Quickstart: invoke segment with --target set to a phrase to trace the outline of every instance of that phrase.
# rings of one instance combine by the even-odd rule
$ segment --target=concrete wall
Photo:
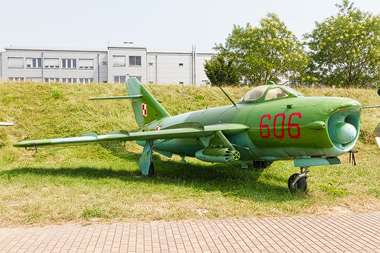
[[[156,52],[148,52],[147,57],[147,83],[170,84],[174,84],[193,85],[200,86],[208,83],[208,79],[204,71],[203,65],[205,60],[211,59],[212,53],[180,53]]]
[[[204,70],[204,66],[205,60],[210,60],[213,54],[207,53],[197,53],[196,56],[196,80],[197,86],[206,85],[210,85],[210,82]]]
[[[148,83],[169,84],[179,84],[190,85],[192,82],[192,58],[191,53],[148,53],[148,64],[147,79]],[[153,66],[150,64],[153,63]]]

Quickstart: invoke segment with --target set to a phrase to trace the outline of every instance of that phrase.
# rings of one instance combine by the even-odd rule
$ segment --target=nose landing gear
[[[310,167],[300,167],[301,173],[301,174],[296,173],[291,176],[290,177],[288,181],[288,186],[289,190],[293,193],[297,191],[301,190],[304,192],[306,191],[307,187],[307,182],[306,180],[308,176],[309,168]]]

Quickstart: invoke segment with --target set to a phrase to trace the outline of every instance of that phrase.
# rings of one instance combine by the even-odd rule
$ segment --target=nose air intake
[[[358,138],[359,130],[360,122],[359,124],[360,116],[360,110],[356,107],[346,109],[339,109],[330,116],[328,120],[328,131],[330,139],[335,147],[341,150],[351,150],[354,146]]]

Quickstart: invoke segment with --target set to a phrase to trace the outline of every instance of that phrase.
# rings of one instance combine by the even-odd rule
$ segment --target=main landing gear
[[[148,176],[150,177],[154,177],[155,173],[155,170],[153,162],[152,161],[149,167]]]
[[[304,192],[306,191],[307,187],[307,182],[306,180],[308,176],[309,168],[310,167],[300,167],[301,173],[301,174],[296,173],[291,176],[290,177],[288,181],[288,186],[289,190],[293,193],[297,191],[301,190]]]

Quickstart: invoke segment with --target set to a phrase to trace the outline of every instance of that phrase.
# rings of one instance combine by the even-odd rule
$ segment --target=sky
[[[315,21],[322,22],[325,18],[337,14],[338,9],[334,4],[342,4],[341,0],[233,0],[194,0],[190,1],[172,0],[83,0],[0,0],[0,52],[4,51],[4,47],[30,47],[64,49],[82,49],[107,50],[107,45],[116,46],[121,45],[125,42],[134,42],[135,46],[145,47],[150,51],[157,51],[190,52],[195,44],[197,52],[214,52],[212,48],[217,44],[223,43],[233,29],[233,25],[245,26],[248,22],[253,26],[258,26],[260,19],[266,16],[267,12],[275,12],[287,27],[291,31],[301,40],[304,33],[310,33],[315,27]],[[380,14],[380,0],[355,0],[354,6],[364,11]]]

